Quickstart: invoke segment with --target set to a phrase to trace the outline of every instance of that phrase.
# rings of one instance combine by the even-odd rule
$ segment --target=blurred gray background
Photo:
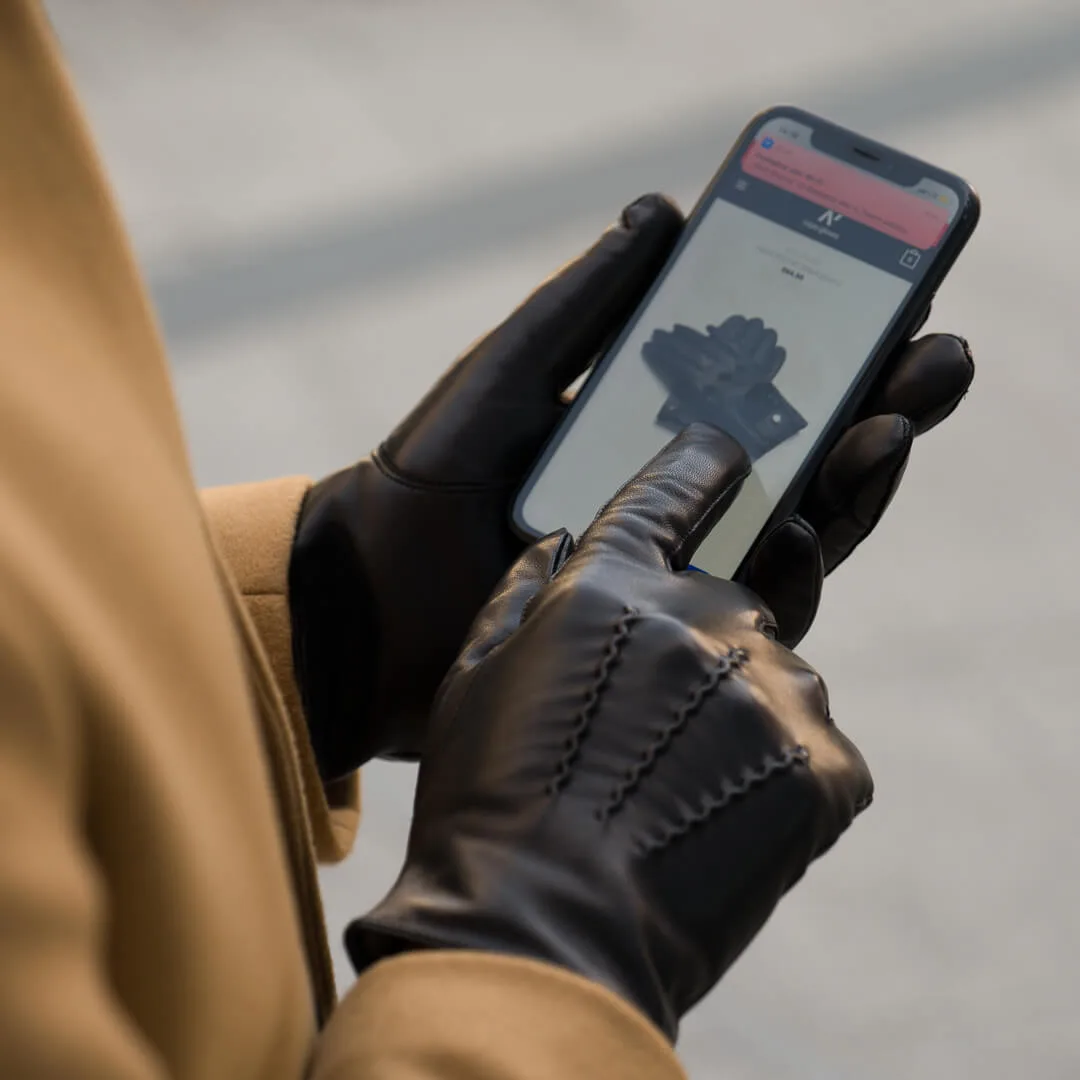
[[[876,538],[831,580],[818,625],[801,650],[828,678],[836,715],[865,751],[878,779],[877,805],[797,889],[724,983],[687,1021],[680,1049],[693,1080],[1080,1076],[1080,865],[1073,798],[1080,753],[1072,687],[1080,625],[1077,555],[1080,378],[1073,351],[1080,175],[1080,7],[1075,0],[760,0],[752,4],[702,0],[319,0],[315,2],[52,0],[53,13],[162,316],[199,480],[205,484],[332,470],[368,450],[462,348],[584,245],[637,193],[660,188],[690,204],[751,112],[776,102],[794,102],[967,175],[983,195],[984,224],[940,295],[930,326],[969,336],[980,367],[973,392],[954,419],[919,443],[904,487]],[[380,765],[367,770],[364,836],[353,858],[324,876],[332,933],[379,896],[396,874],[408,825],[412,770]],[[341,987],[353,978],[338,949]]]

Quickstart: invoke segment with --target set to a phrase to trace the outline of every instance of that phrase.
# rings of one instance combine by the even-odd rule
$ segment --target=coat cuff
[[[299,511],[312,482],[301,476],[272,481],[212,488],[201,493],[208,524],[240,590],[278,684],[301,757],[300,766],[317,855],[324,862],[338,862],[350,852],[359,822],[359,780],[356,772],[324,786],[319,776],[293,665],[291,620],[288,599],[288,568]]]
[[[324,1031],[312,1072],[314,1080],[341,1080],[359,1076],[375,1080],[439,1080],[446,1077],[482,1077],[493,1080],[687,1080],[670,1044],[642,1014],[607,989],[557,967],[534,961],[465,951],[414,952],[381,962],[364,973],[342,1001]]]

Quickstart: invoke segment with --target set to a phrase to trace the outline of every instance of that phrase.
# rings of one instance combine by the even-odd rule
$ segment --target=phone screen
[[[613,493],[679,431],[699,419],[731,433],[749,452],[754,468],[735,502],[696,553],[695,566],[720,577],[732,577],[903,309],[961,208],[966,192],[930,176],[904,187],[812,146],[813,127],[775,114],[753,131],[699,206],[668,268],[588,383],[522,495],[518,511],[522,524],[539,535],[563,526],[578,536]]]

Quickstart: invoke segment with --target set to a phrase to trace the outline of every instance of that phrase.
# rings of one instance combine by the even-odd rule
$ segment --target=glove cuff
[[[608,988],[640,1010],[674,1043],[679,1021],[648,954],[648,933],[637,922],[643,906],[635,902],[632,887],[623,880],[616,881],[594,865],[588,874],[576,875],[564,865],[551,866],[530,854],[520,858],[485,841],[464,842],[457,836],[452,843],[458,857],[454,864],[426,867],[408,866],[391,892],[370,914],[351,923],[345,933],[345,946],[358,975],[380,961],[401,953],[428,950],[463,950],[530,959],[552,964]],[[478,848],[494,855],[502,870],[502,884],[496,895],[484,885],[493,876],[485,871]]]
[[[314,752],[322,779],[327,783],[349,774],[383,749],[372,724],[379,648],[375,597],[365,570],[355,531],[357,525],[348,509],[358,503],[351,489],[358,483],[354,468],[341,471],[315,485],[306,495],[300,511],[289,562],[288,583],[294,667]]]

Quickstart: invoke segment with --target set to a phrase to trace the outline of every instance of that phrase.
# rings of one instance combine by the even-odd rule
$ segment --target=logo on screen
[[[831,210],[826,210],[816,219],[827,227],[831,227],[844,219],[844,215]]]
[[[766,150],[771,149],[774,144],[774,140],[772,137],[766,136],[761,143],[762,148]]]

